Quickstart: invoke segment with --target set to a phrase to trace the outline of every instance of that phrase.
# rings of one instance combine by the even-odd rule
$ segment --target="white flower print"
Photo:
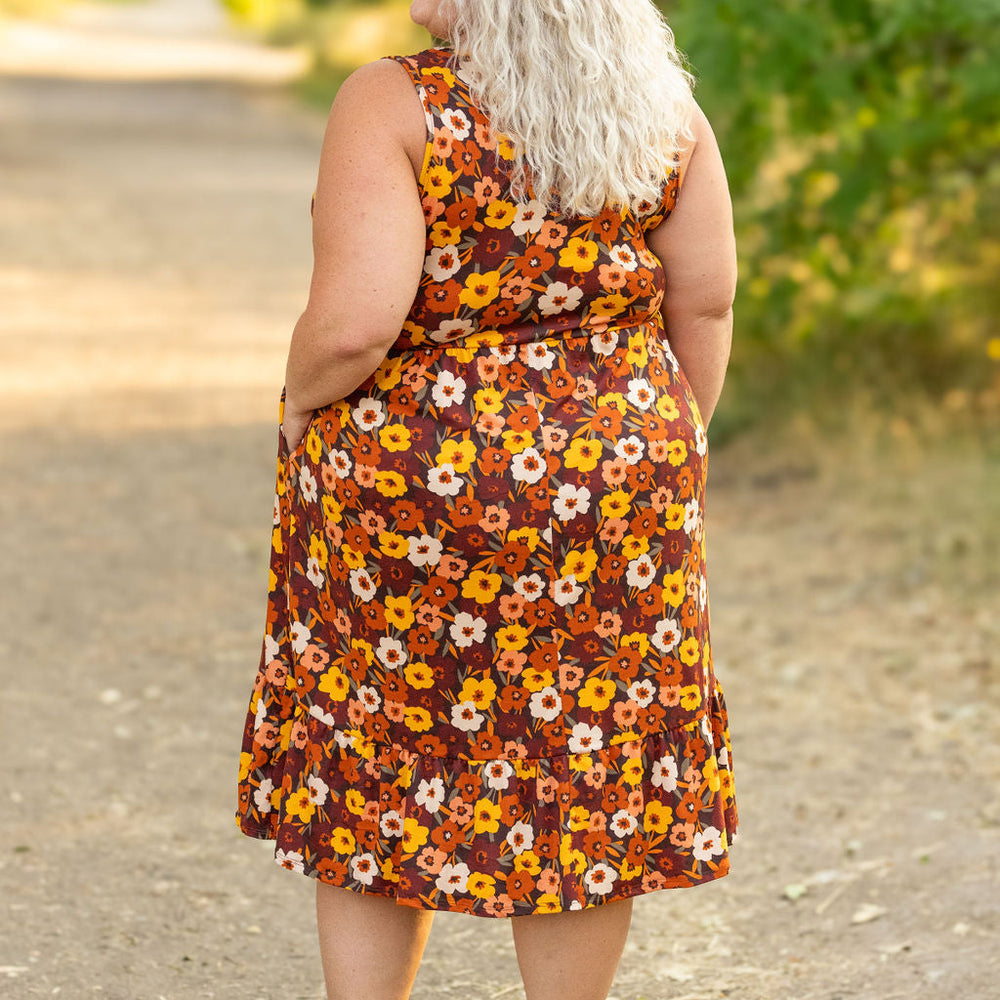
[[[597,354],[603,356],[609,356],[618,348],[619,338],[617,331],[611,330],[593,334],[590,339],[591,349]]]
[[[270,634],[266,634],[263,643],[266,661],[277,659],[281,648],[276,639]]]
[[[686,533],[690,535],[696,528],[699,520],[700,512],[700,505],[698,499],[693,499],[685,505],[684,529]]]
[[[638,828],[638,821],[636,817],[626,809],[620,809],[614,813],[609,824],[612,832],[615,836],[620,838],[629,836]]]
[[[456,247],[452,246],[443,247],[434,247],[425,259],[424,270],[437,282],[443,282],[458,270],[462,266]]]
[[[296,621],[291,624],[290,631],[290,639],[292,647],[295,652],[300,654],[304,652],[311,639],[311,631],[301,622]]]
[[[545,583],[539,574],[529,574],[531,575],[519,577],[515,582],[514,587],[515,592],[524,597],[526,601],[533,602],[537,600],[543,595]]]
[[[567,743],[569,751],[573,753],[587,753],[602,748],[604,744],[604,734],[598,725],[591,726],[584,722],[575,724]]]
[[[488,761],[483,770],[489,789],[502,790],[508,788],[510,777],[513,773],[513,767],[508,761],[500,759]]]
[[[481,726],[485,718],[482,714],[477,711],[473,701],[463,701],[452,706],[451,713],[451,724],[460,730],[466,732],[477,731]]]
[[[695,832],[692,848],[692,854],[698,861],[709,861],[713,857],[723,854],[724,850],[721,831],[713,826],[707,826],[701,831]]]
[[[532,827],[528,824],[522,821],[517,821],[509,830],[505,839],[512,848],[514,853],[518,855],[527,850],[530,850],[533,845],[535,835]]]
[[[345,479],[349,477],[353,466],[353,462],[349,453],[341,449],[330,451],[329,458],[329,462],[333,469],[338,479]]]
[[[325,579],[318,558],[314,557],[308,557],[306,567],[306,577],[317,589],[321,588]]]
[[[630,561],[627,566],[626,581],[630,587],[636,587],[644,590],[652,583],[656,575],[656,568],[648,554],[644,553],[635,559]]]
[[[557,605],[564,607],[575,603],[583,593],[583,587],[578,585],[574,574],[568,574],[558,579],[552,580],[550,584],[550,593]]]
[[[458,319],[444,321],[435,331],[429,331],[430,340],[440,343],[455,340],[472,333],[475,328],[471,321]]]
[[[522,345],[521,355],[528,367],[534,370],[550,370],[555,360],[555,355],[548,345],[540,340],[536,342]]]
[[[443,551],[443,543],[438,539],[426,534],[409,536],[408,541],[408,559],[415,566],[434,566],[439,562]]]
[[[367,570],[361,568],[352,570],[349,572],[349,581],[351,589],[354,595],[367,602],[371,600],[376,594],[376,587],[370,575]]]
[[[528,233],[536,233],[541,229],[545,221],[546,209],[543,203],[537,200],[533,200],[524,205],[519,205],[515,215],[515,219],[510,228],[514,236],[522,236]]]
[[[405,665],[408,659],[403,643],[398,639],[382,636],[375,651],[378,658],[387,669],[398,670]]]
[[[695,444],[695,451],[700,456],[705,456],[707,449],[707,439],[704,429],[700,423],[695,426],[694,432]]]
[[[652,643],[660,652],[665,654],[670,652],[680,643],[681,631],[677,622],[671,619],[663,619],[657,623],[652,639]]]
[[[303,499],[308,502],[315,502],[318,496],[317,489],[317,482],[308,465],[304,465],[300,470],[298,483],[300,492]]]
[[[274,790],[274,785],[272,780],[268,778],[262,780],[258,788],[254,790],[253,796],[256,809],[262,814],[268,814],[271,810],[271,796]]]
[[[478,616],[474,616],[467,612],[457,613],[449,630],[451,638],[459,648],[464,648],[476,643],[484,642],[486,631],[486,620]]]
[[[532,693],[529,703],[529,707],[532,717],[541,719],[545,721],[551,721],[561,714],[562,708],[562,701],[561,696],[555,687],[549,686]]]
[[[467,385],[463,378],[446,370],[439,373],[432,389],[432,398],[436,407],[445,408],[454,405],[460,405],[464,402]]]
[[[278,848],[275,852],[275,861],[285,869],[300,873],[304,873],[304,859],[301,853],[293,851],[288,851]]]
[[[545,458],[533,447],[529,447],[516,454],[511,462],[510,468],[513,479],[520,482],[534,483],[541,479],[546,469]]]
[[[585,873],[583,880],[585,888],[589,892],[604,895],[610,891],[617,876],[614,870],[604,862],[599,862],[595,866]]]
[[[437,776],[433,778],[421,780],[414,798],[416,803],[429,812],[437,812],[443,802],[444,796],[444,787],[443,780]]]
[[[373,687],[369,685],[359,686],[357,693],[358,697],[367,713],[373,714],[379,710],[382,700],[380,693]]]
[[[631,272],[637,268],[637,259],[631,248],[626,244],[620,244],[612,247],[610,251],[611,258],[624,269]]]
[[[666,792],[672,792],[677,788],[678,766],[674,757],[670,755],[664,755],[653,763],[651,782],[653,786],[661,788]]]
[[[469,119],[461,109],[453,108],[447,108],[442,115],[442,121],[444,125],[452,134],[457,140],[464,140],[469,136],[471,128],[471,123]]]
[[[656,693],[656,685],[651,681],[647,679],[641,679],[633,682],[627,690],[630,699],[636,703],[639,707],[646,707],[651,703]]]
[[[435,883],[437,889],[446,894],[452,894],[466,891],[468,879],[471,873],[467,864],[461,862],[453,864],[443,864]]]
[[[307,780],[307,786],[309,790],[311,801],[317,806],[321,806],[326,802],[329,791],[329,786],[317,776],[311,775]]]
[[[642,457],[645,449],[645,442],[636,435],[632,435],[618,440],[614,448],[615,454],[622,458],[629,464],[637,464]]]
[[[384,837],[402,837],[404,830],[404,825],[403,820],[398,810],[387,810],[381,814],[380,821],[380,829]]]
[[[378,871],[378,865],[375,857],[371,852],[366,852],[351,858],[350,869],[353,878],[365,885],[371,885],[375,875]]]
[[[490,347],[490,353],[499,359],[502,363],[506,364],[514,361],[517,355],[517,344],[503,344]]]
[[[638,408],[644,410],[649,408],[653,403],[655,399],[655,392],[650,382],[644,378],[629,379],[628,386],[627,399]]]
[[[538,304],[543,316],[552,316],[564,311],[573,311],[582,300],[583,290],[579,288],[570,286],[563,282],[553,282],[538,299]]]
[[[370,397],[363,397],[351,412],[352,418],[359,429],[366,432],[372,430],[385,422],[386,414],[383,402]]]
[[[591,491],[586,487],[568,483],[560,486],[553,503],[553,511],[560,520],[565,521],[573,520],[579,514],[586,514],[590,507]]]
[[[427,473],[427,488],[437,495],[444,496],[454,496],[459,493],[463,485],[463,480],[456,474],[452,463],[443,463],[442,465],[430,468]]]

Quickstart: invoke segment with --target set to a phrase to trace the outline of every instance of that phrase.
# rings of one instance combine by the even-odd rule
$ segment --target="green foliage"
[[[1000,60],[1000,0],[770,0],[681,0],[665,7],[678,39],[699,77],[698,98],[717,132],[733,190],[741,258],[732,375],[736,390],[718,414],[734,425],[757,419],[764,410],[781,415],[779,400],[836,416],[838,403],[850,397],[898,411],[907,399],[986,417],[997,410],[997,272],[1000,262],[997,221],[1000,204],[1000,167],[994,154],[1000,138]]]

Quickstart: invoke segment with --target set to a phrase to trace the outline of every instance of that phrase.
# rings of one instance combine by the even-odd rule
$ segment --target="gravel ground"
[[[241,838],[232,819],[239,739],[263,627],[277,397],[287,340],[309,285],[309,205],[324,119],[295,106],[279,85],[202,79],[105,79],[26,72],[0,78],[0,403],[3,605],[8,609],[0,719],[0,996],[184,1000],[205,997],[289,1000],[322,996],[309,881],[275,866],[268,845]],[[999,475],[972,443],[930,446],[901,435],[890,452],[799,437],[797,447],[749,439],[712,453],[708,507],[708,556],[714,649],[730,712],[741,828],[728,877],[704,886],[640,897],[613,995],[618,1000],[890,1000],[985,999],[997,996],[1000,838],[997,580]],[[413,998],[521,997],[508,923],[439,913]]]

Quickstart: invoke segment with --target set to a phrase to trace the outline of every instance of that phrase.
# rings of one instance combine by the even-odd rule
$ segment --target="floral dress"
[[[659,310],[666,277],[643,237],[671,213],[680,186],[679,158],[656,204],[588,217],[555,215],[538,202],[517,205],[507,183],[510,147],[489,137],[487,120],[442,48],[397,58],[408,72],[425,109],[429,137],[419,184],[427,222],[425,266],[419,289],[400,336],[376,371],[350,395],[316,411],[301,444],[289,453],[280,434],[266,629],[244,733],[237,820],[247,836],[275,840],[278,863],[338,887],[394,898],[399,904],[497,917],[578,909],[669,887],[691,886],[726,875],[737,822],[726,709],[712,666],[705,556],[706,433],[688,383],[669,347]]]

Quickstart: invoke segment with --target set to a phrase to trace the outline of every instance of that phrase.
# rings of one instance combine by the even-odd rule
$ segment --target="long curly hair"
[[[606,206],[632,209],[659,200],[677,150],[692,138],[693,78],[679,55],[671,28],[651,0],[449,0],[451,66],[468,84],[473,97],[489,116],[493,136],[510,140],[500,146],[511,155],[511,193],[518,200],[536,199],[567,214],[596,215]]]

